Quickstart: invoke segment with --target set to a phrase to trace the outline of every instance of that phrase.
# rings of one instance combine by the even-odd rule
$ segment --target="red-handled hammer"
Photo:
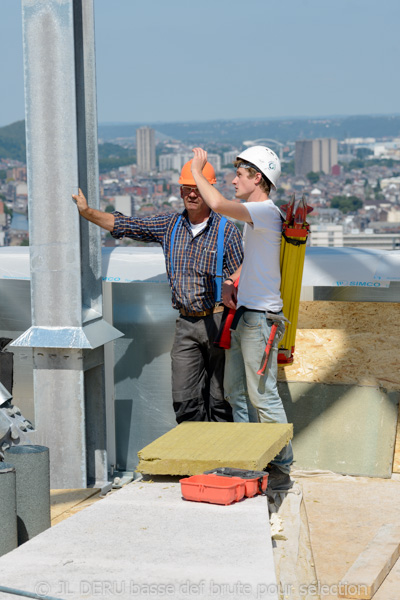
[[[259,375],[264,375],[267,365],[271,349],[273,345],[274,340],[279,328],[279,336],[281,340],[285,332],[285,323],[291,324],[290,323],[287,318],[282,315],[277,315],[270,312],[266,312],[265,315],[267,319],[273,321],[270,334],[268,339],[264,353],[263,361],[261,366],[257,373]]]

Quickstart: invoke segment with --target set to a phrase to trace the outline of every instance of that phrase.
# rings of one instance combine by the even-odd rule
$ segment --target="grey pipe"
[[[49,459],[49,450],[46,446],[31,445],[11,446],[5,453],[5,459],[15,467],[16,473],[17,520],[18,534],[18,546],[50,527],[51,523],[50,512],[50,482]]]
[[[1,533],[0,538],[0,556],[18,547],[17,524],[16,497],[16,472],[13,465],[5,462],[0,462],[0,529]]]
[[[23,597],[32,598],[38,600],[63,600],[61,599],[48,596],[40,595],[32,592],[28,592],[21,590],[18,589],[1,586],[0,587],[0,592],[12,595],[23,596]]]

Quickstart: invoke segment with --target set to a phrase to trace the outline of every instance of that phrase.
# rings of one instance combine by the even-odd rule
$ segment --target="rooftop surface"
[[[266,498],[259,496],[227,506],[184,501],[181,496],[179,482],[138,482],[128,485],[66,520],[59,523],[0,559],[0,585],[60,599],[76,599],[164,597],[186,600],[193,597],[230,599],[243,596],[249,598],[277,599],[275,574]],[[10,595],[1,593],[0,598],[9,600]]]
[[[63,521],[63,511],[73,495],[68,490],[53,492],[53,527],[0,559],[1,586],[33,592],[61,600],[74,599],[169,597],[181,599],[197,598],[276,598],[275,567],[282,580],[303,589],[305,600],[338,600],[338,584],[359,555],[372,540],[381,526],[390,523],[399,525],[400,478],[385,479],[343,476],[328,472],[297,472],[293,473],[296,483],[291,499],[287,496],[278,512],[282,521],[282,530],[276,541],[272,542],[267,499],[259,496],[227,506],[182,501],[177,478],[160,478],[155,482],[138,481],[112,493],[87,508],[88,503],[99,499],[92,491],[80,490],[84,510]],[[400,561],[398,559],[372,600],[398,600],[400,585]],[[306,528],[297,528],[300,499],[306,518]],[[300,596],[286,587],[284,599],[297,600]],[[9,600],[13,595],[0,593],[0,599]]]

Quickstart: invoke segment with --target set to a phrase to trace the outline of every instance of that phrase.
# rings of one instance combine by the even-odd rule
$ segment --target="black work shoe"
[[[278,468],[274,465],[268,465],[266,469],[264,470],[268,472],[268,478],[267,491],[286,491],[293,487],[293,482],[288,474],[285,473]]]

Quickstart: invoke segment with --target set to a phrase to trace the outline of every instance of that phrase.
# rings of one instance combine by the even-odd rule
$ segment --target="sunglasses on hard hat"
[[[181,189],[184,195],[188,195],[191,193],[195,193],[198,197],[200,194],[200,193],[197,187],[193,186],[183,185],[182,184]]]

